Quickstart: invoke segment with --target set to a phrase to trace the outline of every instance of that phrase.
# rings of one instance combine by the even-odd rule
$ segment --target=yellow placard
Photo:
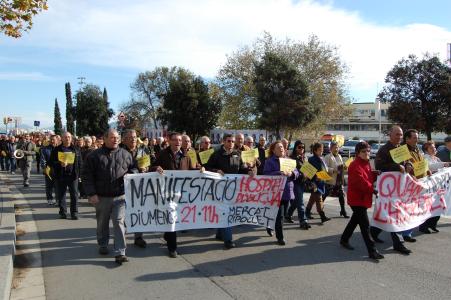
[[[283,158],[279,158],[280,164],[280,171],[285,172],[289,172],[291,173],[296,167],[296,160],[292,159]]]
[[[331,180],[333,178],[325,171],[320,171],[316,173],[317,178],[325,181]]]
[[[406,161],[412,158],[412,157],[408,149],[407,145],[404,145],[391,150],[390,149],[390,154],[395,163],[400,163]]]
[[[269,149],[266,149],[265,152],[265,158],[269,158],[270,154],[270,153]]]
[[[51,168],[48,166],[46,166],[46,168],[44,170],[45,175],[51,180],[52,179],[50,175]]]
[[[259,157],[259,152],[258,148],[255,148],[253,149],[254,153],[254,157],[257,158]]]
[[[150,156],[148,155],[144,155],[142,156],[137,158],[138,168],[146,168],[150,166],[151,165]]]
[[[318,170],[312,165],[309,162],[305,162],[302,166],[300,170],[306,177],[310,179],[314,177]]]
[[[188,157],[190,157],[191,162],[192,166],[196,166],[197,164],[197,155],[195,151],[196,150],[191,149],[186,153]]]
[[[350,164],[354,161],[354,158],[352,157],[350,157],[345,163],[346,168],[349,168]]]
[[[251,164],[255,162],[255,154],[254,150],[248,150],[246,151],[242,151],[241,154],[241,159],[242,159],[244,163],[248,163]]]
[[[74,164],[75,158],[75,153],[71,152],[58,152],[58,160],[63,163],[68,164]]]
[[[211,149],[200,152],[199,151],[199,156],[202,164],[206,164],[208,161],[210,157],[214,152],[214,150],[212,147]]]
[[[416,177],[424,174],[429,170],[428,165],[428,164],[427,160],[423,159],[424,160],[418,161],[413,163],[414,170],[414,174]]]

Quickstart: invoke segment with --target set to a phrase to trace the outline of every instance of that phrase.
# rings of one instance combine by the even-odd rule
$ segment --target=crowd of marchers
[[[327,197],[338,197],[341,217],[350,218],[339,242],[345,249],[354,250],[349,241],[358,224],[370,258],[383,259],[375,244],[384,242],[378,237],[382,229],[370,226],[367,211],[373,205],[374,183],[380,173],[394,171],[406,173],[417,179],[430,175],[441,168],[450,166],[451,135],[444,139],[445,145],[438,153],[433,141],[425,142],[420,149],[418,145],[418,131],[414,129],[403,130],[400,126],[393,126],[389,133],[388,142],[379,148],[374,161],[374,168],[370,163],[370,145],[362,140],[355,145],[355,159],[348,165],[341,156],[339,144],[332,142],[328,154],[324,155],[324,144],[317,141],[310,146],[311,155],[306,155],[306,145],[300,140],[295,141],[293,147],[289,149],[289,140],[283,139],[268,144],[263,135],[256,141],[250,136],[246,137],[242,134],[223,134],[221,145],[212,151],[210,138],[204,135],[194,147],[188,135],[175,132],[156,139],[139,138],[135,130],[125,130],[120,133],[111,128],[100,137],[91,136],[75,137],[68,131],[61,135],[46,136],[25,134],[17,137],[4,135],[0,137],[0,169],[14,175],[18,167],[22,172],[24,187],[29,187],[32,164],[36,163],[37,172],[44,174],[46,198],[49,205],[57,205],[60,219],[69,218],[66,200],[67,190],[70,198],[69,213],[72,220],[78,220],[78,203],[80,198],[86,198],[95,207],[97,226],[97,242],[101,256],[110,253],[109,242],[110,237],[109,224],[112,220],[114,242],[113,249],[115,260],[119,265],[129,260],[126,254],[126,240],[124,175],[132,173],[157,172],[162,173],[166,170],[191,170],[216,172],[220,174],[237,174],[283,176],[287,178],[275,223],[274,231],[267,227],[267,235],[276,237],[277,244],[283,246],[286,242],[283,231],[283,223],[295,223],[293,216],[296,210],[299,229],[304,230],[311,228],[312,210],[314,205],[322,223],[330,221],[324,210],[324,202]],[[394,250],[406,255],[411,253],[404,242],[416,242],[413,229],[403,232],[391,233]],[[232,226],[216,230],[216,239],[223,241],[225,249],[231,249],[237,246],[233,240]],[[326,171],[330,178],[326,181],[314,176],[308,179],[300,170],[307,161],[319,171]],[[390,155],[390,150],[406,144],[412,158],[397,164]],[[169,256],[173,258],[177,257],[177,232],[164,232]],[[417,228],[424,233],[438,232],[437,225],[440,217],[432,217]],[[296,161],[296,168],[290,172],[281,171],[280,158],[290,158]],[[428,160],[429,170],[423,174],[414,174],[414,163],[422,160]],[[259,156],[251,163],[242,161],[241,153],[256,148]],[[134,245],[143,248],[147,246],[143,233],[134,233]],[[202,152],[210,150],[211,154],[206,160],[201,158]],[[304,205],[304,193],[310,193],[308,202]],[[347,188],[345,189],[345,172],[347,176]],[[143,158],[147,158],[148,163],[141,163]],[[352,215],[347,215],[350,208]]]

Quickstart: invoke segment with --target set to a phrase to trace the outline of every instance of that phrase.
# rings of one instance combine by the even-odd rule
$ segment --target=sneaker
[[[13,171],[10,173],[13,175],[15,175],[15,172]]]
[[[120,265],[122,265],[122,263],[127,262],[129,262],[129,258],[128,260],[127,256],[123,255],[117,255],[119,256],[115,256],[115,262]]]
[[[399,247],[394,247],[394,250],[400,253],[406,255],[410,255],[408,254],[412,253],[412,251],[403,246]]]
[[[25,187],[29,187],[29,183],[24,183],[23,186]]]
[[[177,258],[178,254],[176,250],[172,251],[169,251],[169,257],[172,258]]]
[[[98,251],[100,255],[107,255],[109,252],[108,248],[105,246],[101,246]]]
[[[266,228],[266,233],[267,231],[268,236],[272,237],[273,236],[273,232],[271,228]]]
[[[78,220],[79,219],[78,216],[79,215],[73,214],[71,216],[72,221],[73,220]]]
[[[142,237],[137,237],[139,238],[135,238],[134,242],[134,246],[135,245],[141,248],[146,248],[147,243],[146,242]]]
[[[412,236],[406,236],[402,238],[405,240],[403,241],[412,243],[416,242],[416,239],[411,237]]]
[[[278,245],[282,246],[286,245],[286,241],[284,239],[280,239],[277,241]]]
[[[226,242],[224,244],[225,249],[231,249],[236,247],[236,244],[234,242],[230,241]]]
[[[287,223],[294,223],[293,219],[291,218],[293,217],[286,217],[284,219],[286,224]]]
[[[312,227],[306,222],[304,222],[300,224],[300,229],[305,230],[307,230]]]

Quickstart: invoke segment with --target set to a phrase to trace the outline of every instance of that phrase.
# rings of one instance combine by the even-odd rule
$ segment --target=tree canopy
[[[21,37],[23,32],[29,31],[32,27],[33,23],[32,20],[34,16],[44,10],[48,10],[47,4],[47,0],[2,0],[0,3],[0,32],[2,32],[7,36],[17,38]]]
[[[63,128],[62,129],[62,124],[61,115],[58,103],[57,98],[55,98],[54,111],[54,133],[58,135],[62,134]]]
[[[159,118],[163,125],[167,125],[169,130],[183,132],[191,136],[194,140],[198,137],[202,135],[208,134],[211,129],[216,125],[219,114],[221,110],[221,104],[219,100],[210,97],[208,86],[201,77],[196,76],[192,73],[184,69],[178,69],[177,73],[169,82],[169,88],[167,92],[164,96],[164,101],[158,112]]]
[[[401,59],[388,73],[385,79],[386,86],[381,91],[378,96],[381,102],[390,104],[388,111],[388,118],[406,128],[414,128],[426,134],[428,139],[431,139],[432,132],[438,132],[442,131],[451,132],[451,85],[450,81],[451,75],[451,68],[440,61],[438,57],[426,55],[420,60],[412,54],[406,58]]]
[[[71,87],[69,82],[68,81],[65,85],[66,101],[66,125],[67,131],[72,132],[70,133],[75,133],[75,125],[74,123],[75,119],[75,115],[74,117],[75,112],[73,104],[72,99]]]
[[[86,84],[83,88],[77,92],[75,96],[77,100],[76,106],[77,136],[90,135],[101,135],[109,128],[108,122],[114,113],[112,109],[110,109],[108,101],[104,99],[102,92],[98,86],[91,84]]]
[[[259,124],[257,120],[257,91],[255,85],[256,71],[255,67],[257,62],[261,61],[264,55],[269,52],[273,53],[289,62],[299,73],[306,82],[309,93],[308,97],[313,110],[321,110],[321,114],[312,119],[306,130],[317,131],[324,128],[327,121],[344,116],[349,113],[349,103],[346,90],[345,79],[347,72],[347,67],[340,59],[336,47],[326,44],[313,35],[308,38],[307,42],[297,42],[287,39],[283,41],[277,41],[269,33],[265,33],[263,37],[258,39],[253,45],[240,48],[227,57],[227,61],[221,68],[215,82],[222,91],[220,95],[223,103],[223,109],[219,121],[221,127],[234,129],[257,128]]]
[[[314,118],[316,113],[308,95],[308,91],[307,84],[296,68],[292,65],[284,58],[273,52],[267,52],[259,63],[255,64],[255,77],[254,82],[256,93],[257,124],[262,128],[270,130],[274,130],[278,138],[280,138],[280,130],[295,130],[300,127],[304,126]]]

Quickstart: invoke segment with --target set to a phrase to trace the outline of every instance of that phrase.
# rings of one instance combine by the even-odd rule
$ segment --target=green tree
[[[256,89],[256,107],[258,112],[257,123],[259,127],[270,130],[275,130],[278,139],[280,136],[280,131],[283,130],[291,131],[304,126],[314,118],[315,114],[314,107],[308,97],[308,92],[307,85],[305,81],[294,66],[290,64],[287,60],[273,52],[267,52],[260,62],[256,63],[254,84]]]
[[[58,103],[57,98],[55,98],[54,111],[54,133],[60,135],[61,135],[63,131],[62,124],[61,115]]]
[[[390,104],[388,111],[388,118],[406,128],[414,128],[427,135],[429,141],[433,132],[445,131],[450,132],[449,124],[451,117],[451,86],[450,82],[451,74],[451,68],[440,61],[438,57],[426,55],[420,60],[415,55],[410,55],[407,59],[403,58],[388,72],[385,81],[386,85],[378,95],[381,102]]]
[[[23,32],[29,31],[32,27],[33,23],[32,18],[43,10],[47,10],[47,0],[0,0],[0,32],[2,32],[7,36],[17,38],[21,37]]]
[[[71,87],[69,82],[68,81],[65,85],[66,101],[66,127],[67,131],[71,133],[75,133],[75,128],[74,121],[75,119],[74,114],[75,110],[73,105],[72,98]]]
[[[135,120],[138,126],[143,126],[147,121],[152,121],[155,128],[158,129],[158,108],[162,105],[164,97],[168,91],[170,81],[179,70],[177,67],[158,67],[151,71],[147,71],[139,74],[135,80],[131,85],[132,95],[132,99],[128,102],[122,105],[122,111],[128,115],[132,116]]]
[[[339,119],[350,113],[349,104],[345,83],[345,78],[348,71],[346,66],[341,60],[336,47],[326,44],[313,35],[308,38],[307,42],[297,42],[287,39],[283,41],[276,41],[269,33],[265,33],[262,37],[257,39],[253,45],[240,48],[227,57],[227,61],[221,68],[216,79],[216,84],[223,91],[219,95],[223,103],[223,109],[219,121],[220,126],[233,129],[258,128],[257,116],[258,112],[256,104],[257,94],[255,86],[255,62],[261,61],[265,53],[272,52],[289,61],[306,81],[309,92],[308,97],[314,110],[321,110],[321,114],[316,116],[304,130],[320,132],[331,119]]]
[[[114,113],[113,110],[108,107],[108,102],[103,98],[103,94],[98,86],[91,84],[87,84],[81,90],[77,91],[76,96],[77,101],[76,108],[77,134],[78,136],[89,135],[99,135],[104,133],[109,128],[108,121]]]
[[[163,104],[159,110],[159,117],[163,124],[168,126],[168,130],[184,132],[195,140],[202,135],[206,135],[216,125],[221,108],[221,104],[219,100],[210,97],[208,88],[203,79],[184,69],[178,69],[176,76],[169,81],[169,89],[164,98]]]

